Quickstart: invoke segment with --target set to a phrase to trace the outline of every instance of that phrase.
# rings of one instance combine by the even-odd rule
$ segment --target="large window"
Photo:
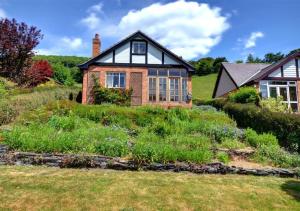
[[[149,101],[154,102],[156,101],[156,78],[149,78]]]
[[[146,54],[146,42],[142,41],[133,41],[132,44],[132,53],[135,54],[142,55]]]
[[[170,101],[176,102],[179,101],[179,78],[172,78],[168,79],[170,80]]]
[[[182,80],[182,101],[187,101],[188,92],[187,87],[187,80],[188,79],[184,78]]]
[[[298,111],[297,106],[298,105],[297,96],[296,82],[294,81],[260,81],[260,92],[262,97],[265,98],[270,98],[268,97],[276,98],[280,95],[283,99],[283,102],[287,103],[289,108],[290,108],[294,111]]]
[[[125,73],[117,72],[108,72],[106,75],[106,87],[109,88],[125,88],[126,75]]]

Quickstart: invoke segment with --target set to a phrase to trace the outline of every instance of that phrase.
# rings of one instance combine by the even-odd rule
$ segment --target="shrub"
[[[100,87],[94,90],[94,96],[95,102],[93,103],[97,104],[110,103],[118,105],[124,105],[129,106],[131,101],[132,90],[122,89],[116,89]]]
[[[7,97],[8,91],[6,89],[4,82],[0,81],[0,101],[4,99],[5,99],[6,95]]]
[[[245,130],[245,138],[246,142],[250,145],[254,147],[258,147],[264,145],[269,146],[273,145],[278,146],[278,142],[277,138],[273,135],[268,133],[258,134],[253,130],[249,128]]]
[[[300,165],[300,158],[299,154],[291,154],[287,152],[279,147],[275,145],[261,145],[256,151],[254,155],[253,159],[257,161],[272,164],[278,166],[287,168],[294,167],[299,167]]]
[[[241,87],[241,88],[234,92],[230,93],[228,97],[231,102],[240,103],[253,103],[258,104],[259,100],[259,95],[254,87]]]
[[[290,151],[296,151],[300,152],[300,116],[296,114],[282,113],[276,112],[272,112],[266,109],[262,109],[254,105],[243,104],[227,103],[224,107],[224,111],[236,121],[238,126],[244,128],[248,127],[253,129],[259,133],[271,133],[276,136],[279,141],[280,145]]]
[[[32,86],[36,86],[49,80],[50,77],[52,77],[53,73],[52,69],[50,65],[47,61],[43,60],[39,60],[39,61],[34,62],[32,66],[25,72],[26,81],[27,86],[32,87]]]
[[[260,105],[261,107],[269,110],[273,112],[288,112],[289,110],[287,105],[288,104],[283,102],[283,98],[284,97],[280,96],[276,98],[270,98],[264,99],[260,101]]]
[[[54,63],[56,64],[52,64],[52,65],[54,72],[53,79],[65,85],[70,86],[74,85],[75,82],[73,78],[72,77],[70,70],[61,63]]]
[[[227,153],[225,152],[218,152],[216,156],[216,157],[219,161],[225,163],[223,164],[228,164],[230,160],[230,159]]]

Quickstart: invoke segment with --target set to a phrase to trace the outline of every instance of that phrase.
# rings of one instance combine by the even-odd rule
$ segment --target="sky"
[[[249,53],[259,57],[270,52],[278,52],[287,53],[292,50],[300,47],[300,0],[191,0],[180,0],[176,1],[164,0],[157,1],[153,0],[0,0],[0,18],[14,18],[18,21],[35,26],[41,30],[44,37],[35,50],[38,54],[49,55],[60,55],[91,56],[91,45],[93,37],[96,33],[100,34],[102,45],[100,50],[104,50],[137,30],[142,31],[186,60],[196,60],[203,57],[225,57],[232,62],[246,58]]]

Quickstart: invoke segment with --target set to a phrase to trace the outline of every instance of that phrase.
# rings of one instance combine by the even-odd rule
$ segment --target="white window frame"
[[[105,83],[106,81],[106,87],[109,88],[124,89],[126,88],[126,73],[124,72],[106,72],[106,78]],[[115,75],[118,75],[118,86],[115,86],[114,88],[113,84]],[[124,86],[121,86],[121,75],[124,75]],[[109,85],[108,80],[109,76],[110,76],[112,80],[111,84],[113,85],[111,86]]]
[[[130,52],[134,55],[145,55],[147,52],[147,43],[144,41],[132,41],[132,52]],[[141,45],[144,45],[144,52],[141,52]],[[134,45],[135,47],[135,43],[138,47],[137,48],[137,52],[133,51],[135,50]]]

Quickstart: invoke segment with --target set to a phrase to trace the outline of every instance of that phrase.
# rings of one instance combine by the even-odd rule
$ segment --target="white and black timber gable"
[[[184,68],[190,72],[194,71],[194,67],[183,59],[161,45],[140,31],[138,31],[124,39],[113,46],[104,51],[97,56],[82,64],[78,67],[83,70],[88,68],[90,65],[105,66],[121,66],[138,67],[161,68]]]

